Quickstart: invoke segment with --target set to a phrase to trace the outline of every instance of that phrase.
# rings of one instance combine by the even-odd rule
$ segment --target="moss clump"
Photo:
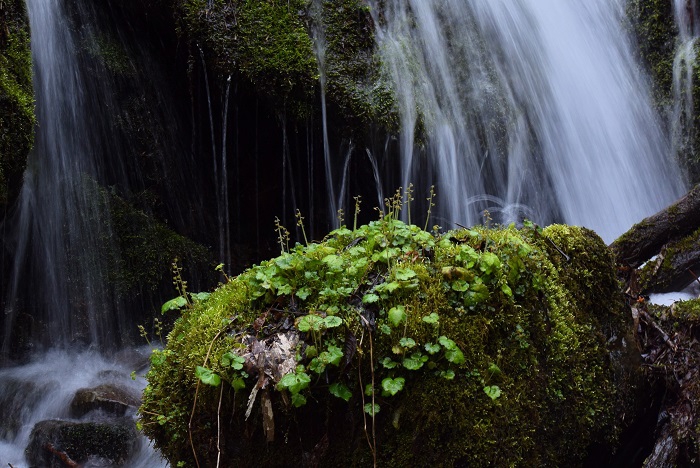
[[[608,338],[621,335],[624,307],[618,289],[611,256],[602,241],[589,230],[564,226],[459,230],[436,236],[388,217],[353,230],[340,228],[320,243],[296,247],[239,275],[212,294],[208,301],[185,311],[174,327],[165,350],[154,353],[140,414],[144,431],[172,464],[194,465],[192,444],[201,465],[214,465],[219,448],[224,466],[292,466],[310,457],[325,465],[370,465],[374,455],[380,466],[474,465],[565,466],[580,464],[590,443],[616,438],[615,405],[621,398],[609,356]]]
[[[374,38],[375,32],[369,6],[362,0],[323,0],[316,27],[322,30],[326,45],[325,52],[325,68],[328,95],[339,116],[356,126],[372,124],[378,124],[389,130],[398,128],[398,118],[394,93],[381,73],[380,59],[376,50]]]
[[[173,261],[178,258],[192,271],[207,271],[213,273],[213,262],[210,252],[203,246],[177,233],[144,212],[134,208],[121,199],[114,197],[110,200],[111,226],[117,240],[117,253],[110,264],[110,281],[119,286],[119,291],[123,294],[132,294],[136,292],[153,292],[161,285],[170,283],[170,276],[168,272]]]
[[[191,60],[199,62],[201,53],[218,76],[241,75],[253,84],[261,95],[271,99],[276,106],[286,105],[291,110],[307,106],[311,102],[318,73],[311,38],[306,27],[307,17],[307,0],[292,0],[288,2],[278,2],[267,0],[236,0],[231,2],[199,0],[179,0],[174,7],[180,33],[192,42]]]
[[[689,235],[666,244],[659,255],[653,260],[647,262],[639,271],[639,278],[638,283],[641,291],[645,293],[656,292],[670,292],[685,289],[693,280],[692,271],[695,260],[693,253],[700,249],[700,228]],[[676,270],[685,272],[685,275],[677,275],[671,274]],[[689,268],[692,272],[687,272]]]
[[[89,213],[91,224],[98,227],[96,234],[103,248],[96,252],[95,262],[106,266],[102,280],[110,284],[121,299],[134,299],[139,296],[147,298],[153,297],[155,293],[167,291],[168,296],[173,292],[172,279],[170,272],[173,261],[177,259],[190,271],[210,276],[202,279],[204,284],[215,284],[214,262],[207,248],[177,233],[151,215],[135,207],[126,200],[115,193],[99,186],[95,181],[85,178],[83,188],[96,205]],[[70,252],[76,257],[86,254],[83,252]]]
[[[0,1],[0,204],[7,204],[17,193],[28,154],[33,145],[35,119],[31,67],[31,53],[29,45],[29,30],[24,1],[20,0]]]
[[[668,109],[671,103],[673,79],[673,64],[675,52],[675,43],[678,32],[674,19],[673,3],[662,0],[633,0],[627,3],[627,12],[631,22],[633,34],[637,41],[642,61],[651,74],[654,98],[660,110]]]
[[[82,463],[95,458],[119,465],[124,463],[134,452],[137,444],[136,431],[130,418],[120,418],[110,422],[75,422],[55,420],[48,420],[40,422],[35,426],[32,432],[29,445],[26,450],[27,457],[33,466],[57,466],[58,460],[46,447],[51,445],[57,453],[65,453],[68,458]]]
[[[350,130],[372,123],[389,128],[397,127],[397,118],[393,94],[380,75],[379,61],[374,44],[374,28],[369,7],[361,0],[322,0],[319,8],[309,0],[293,0],[289,2],[277,2],[269,0],[237,0],[229,2],[198,0],[181,0],[175,4],[180,34],[186,36],[193,44],[191,61],[200,61],[200,48],[210,66],[220,78],[238,74],[252,83],[259,94],[269,100],[278,109],[285,109],[291,117],[300,118],[312,113],[318,102],[319,74],[325,74],[330,113],[342,119]],[[315,43],[323,43],[323,62],[318,64]]]

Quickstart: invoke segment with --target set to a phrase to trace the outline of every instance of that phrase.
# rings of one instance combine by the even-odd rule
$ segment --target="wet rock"
[[[50,468],[63,468],[67,466],[77,466],[88,461],[99,466],[118,465],[124,465],[134,453],[137,447],[137,433],[132,418],[120,418],[109,422],[76,422],[57,420],[48,420],[37,423],[32,430],[29,444],[25,450],[25,454],[30,466],[38,466]]]
[[[70,404],[71,414],[73,417],[80,418],[91,411],[100,410],[118,416],[123,416],[129,408],[137,408],[140,404],[140,395],[134,390],[114,384],[102,384],[92,388],[84,388],[77,390],[73,399]]]

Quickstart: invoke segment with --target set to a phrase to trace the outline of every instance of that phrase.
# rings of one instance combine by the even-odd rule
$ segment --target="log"
[[[661,251],[663,246],[671,242],[687,236],[700,227],[700,184],[696,186],[680,199],[665,209],[641,221],[616,240],[609,246],[620,264],[636,268]]]
[[[700,273],[700,228],[690,235],[676,242],[671,242],[662,248],[656,259],[647,263],[640,271],[639,282],[643,294],[672,292],[682,290],[698,279],[697,273]]]

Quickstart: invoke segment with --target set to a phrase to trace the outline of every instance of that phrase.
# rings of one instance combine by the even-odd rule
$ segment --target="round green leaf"
[[[206,368],[201,366],[196,366],[195,376],[199,378],[202,383],[213,386],[219,386],[221,381],[220,378],[217,374]]]
[[[340,326],[343,324],[343,320],[340,317],[336,316],[329,315],[324,318],[324,324],[326,328],[332,328]]]
[[[389,321],[395,328],[407,318],[404,306],[401,305],[393,307],[389,310],[388,317]]]
[[[364,411],[368,414],[373,417],[380,411],[380,406],[377,404],[368,403],[364,405]]]
[[[485,386],[483,389],[486,394],[493,400],[495,400],[501,396],[501,391],[499,387],[495,385],[491,386]]]
[[[179,296],[164,303],[161,308],[161,312],[164,313],[168,311],[181,309],[183,307],[187,304],[186,300],[183,296]]]
[[[352,397],[352,393],[347,386],[341,383],[337,382],[330,385],[329,390],[331,394],[346,401],[347,402]]]
[[[437,324],[439,321],[439,316],[437,313],[433,312],[427,316],[422,317],[422,321],[426,323],[433,324]]]
[[[393,396],[401,390],[403,389],[405,381],[404,377],[398,377],[394,379],[387,377],[382,380],[382,387],[384,391]]]

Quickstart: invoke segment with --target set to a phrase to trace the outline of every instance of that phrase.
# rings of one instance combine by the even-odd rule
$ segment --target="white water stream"
[[[700,8],[694,0],[674,0],[674,14],[678,32],[676,51],[673,63],[673,112],[671,117],[672,139],[674,155],[695,154],[698,150],[695,146],[694,106],[693,90],[694,86],[694,76],[697,58],[698,37],[700,37]]]
[[[0,466],[7,467],[8,463],[15,468],[28,468],[24,452],[29,442],[31,432],[37,422],[52,419],[70,419],[70,403],[79,388],[90,388],[102,383],[115,384],[141,393],[145,385],[145,380],[141,374],[133,380],[130,375],[135,369],[131,368],[129,359],[110,359],[93,352],[69,352],[53,350],[26,365],[0,370],[0,413],[3,418],[3,423],[0,427]],[[151,447],[145,437],[139,435],[139,441],[133,457],[127,466],[142,468],[155,468],[168,466]],[[106,466],[98,460],[94,460],[81,467]],[[100,414],[95,414],[91,420],[99,421]],[[141,349],[142,353],[151,351]]]
[[[435,184],[443,227],[481,222],[480,211],[487,208],[496,221],[509,222],[533,214],[537,223],[563,222],[591,227],[609,242],[647,215],[654,213],[683,193],[685,188],[671,155],[670,140],[664,135],[651,105],[647,80],[639,70],[623,28],[624,1],[616,0],[559,1],[555,0],[386,0],[380,17],[380,1],[371,2],[378,30],[377,43],[385,66],[386,77],[397,94],[401,124],[400,145],[403,186],[417,183],[417,194]]]
[[[46,419],[71,419],[68,408],[76,390],[108,382],[140,392],[145,384],[145,380],[131,381],[129,365],[106,358],[96,351],[64,351],[72,349],[116,349],[122,344],[121,338],[126,333],[124,315],[106,271],[104,255],[113,240],[109,223],[107,197],[101,196],[99,185],[106,172],[117,173],[121,170],[118,138],[108,118],[116,112],[108,80],[90,76],[79,56],[82,45],[63,0],[28,0],[36,102],[37,126],[35,147],[29,159],[16,216],[15,262],[4,316],[5,328],[2,345],[2,357],[9,355],[14,321],[31,321],[44,324],[35,330],[36,348],[49,350],[37,354],[30,363],[0,370],[0,466],[28,467],[24,454],[35,424]],[[147,468],[165,466],[142,436],[130,465]],[[87,461],[87,467],[100,462]]]

